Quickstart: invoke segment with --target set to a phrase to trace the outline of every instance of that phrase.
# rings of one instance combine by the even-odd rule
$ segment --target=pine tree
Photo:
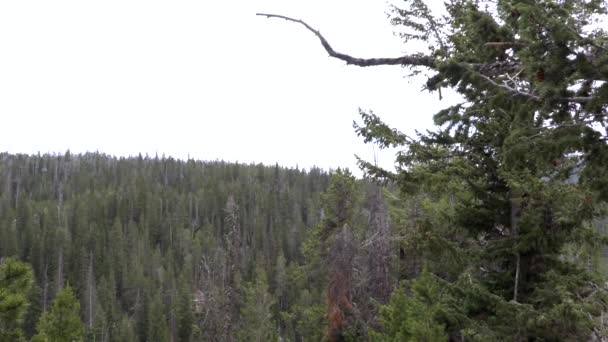
[[[186,277],[181,277],[178,293],[177,304],[177,311],[178,337],[179,341],[187,342],[191,340],[192,334],[192,329],[194,322],[193,312],[192,308],[193,304],[193,300],[192,291],[185,278]]]
[[[76,341],[83,341],[83,325],[80,318],[80,305],[71,287],[68,285],[58,292],[51,305],[50,310],[46,312],[41,316],[37,326],[38,333],[33,337],[32,341],[37,342],[53,342]]]
[[[272,309],[275,303],[274,299],[270,293],[266,273],[261,265],[257,265],[254,271],[255,275],[253,280],[245,285],[244,294],[244,303],[241,312],[241,321],[242,325],[239,331],[238,341],[246,341],[259,342],[276,340],[276,325],[273,318]]]
[[[287,273],[286,260],[282,253],[280,253],[277,260],[275,268],[275,277],[274,281],[275,285],[274,296],[276,299],[276,304],[277,310],[280,318],[282,313],[288,311],[289,307],[288,294],[288,284]],[[279,319],[279,328],[280,334],[284,329],[284,321],[281,319]]]
[[[368,230],[369,237],[367,243],[369,247],[368,258],[368,265],[370,274],[368,288],[372,297],[380,303],[386,303],[391,293],[390,273],[389,272],[391,254],[390,238],[391,240],[388,218],[387,206],[380,187],[375,187],[373,191],[370,216],[369,231]]]
[[[148,326],[147,337],[147,341],[154,342],[160,342],[169,340],[169,330],[165,313],[164,307],[159,293],[156,293],[152,298],[148,306],[147,320]]]
[[[448,316],[447,311],[447,293],[443,292],[441,282],[425,269],[422,273],[420,278],[412,282],[410,294],[406,286],[399,287],[393,294],[388,304],[381,307],[380,316],[381,332],[370,332],[370,340],[379,342],[400,341],[448,341],[445,325],[441,323],[442,319]]]
[[[34,279],[32,269],[28,264],[20,262],[12,258],[7,258],[0,261],[0,341],[24,341],[23,325],[29,305],[30,292],[34,283]]]

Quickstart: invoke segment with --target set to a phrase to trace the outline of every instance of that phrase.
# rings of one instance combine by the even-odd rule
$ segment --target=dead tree
[[[385,304],[388,300],[392,291],[390,280],[390,232],[388,218],[387,206],[380,187],[375,187],[372,202],[369,224],[369,232],[370,236],[367,242],[369,249],[368,258],[370,275],[368,288],[372,297],[380,303]]]
[[[348,321],[352,313],[353,308],[352,295],[352,282],[353,264],[355,253],[355,247],[353,241],[353,236],[349,227],[345,225],[338,234],[335,235],[329,256],[330,267],[329,272],[329,280],[326,292],[326,302],[328,309],[327,317],[329,322],[326,335],[329,341],[340,341],[344,340],[343,332],[348,325]]]

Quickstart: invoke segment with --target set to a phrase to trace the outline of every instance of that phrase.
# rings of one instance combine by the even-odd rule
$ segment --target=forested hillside
[[[333,322],[335,331],[354,319],[360,326],[352,332],[363,336],[376,311],[373,301],[386,302],[391,293],[393,281],[388,266],[392,254],[388,239],[388,212],[379,187],[353,179],[348,171],[337,170],[330,181],[330,174],[314,168],[309,171],[254,165],[147,157],[117,158],[95,153],[66,155],[21,155],[1,154],[0,159],[0,252],[5,270],[5,284],[10,283],[11,263],[21,260],[33,268],[33,286],[20,286],[24,300],[22,324],[4,325],[6,341],[20,336],[27,338],[41,332],[41,315],[55,307],[54,301],[65,287],[78,302],[70,304],[81,321],[84,340],[94,341],[185,341],[198,340],[221,341],[266,341],[280,337],[295,341],[318,341],[331,332],[329,321]],[[344,311],[353,311],[357,317],[346,317]],[[25,270],[22,275],[26,284],[28,276]]]
[[[39,314],[48,310],[58,291],[69,284],[78,296],[87,339],[100,341],[137,340],[145,341],[186,340],[196,336],[220,340],[222,333],[237,333],[243,329],[269,328],[273,332],[278,331],[278,313],[291,307],[286,297],[297,297],[302,288],[288,284],[287,271],[295,272],[303,257],[301,246],[308,231],[321,220],[320,193],[327,187],[329,175],[317,169],[306,172],[293,169],[215,162],[179,161],[169,158],[115,158],[100,154],[72,155],[36,156],[1,154],[0,159],[0,257],[13,256],[32,265],[35,278],[25,325],[26,336],[33,335]],[[267,310],[273,323],[267,327],[260,327],[253,323],[245,327],[241,312],[247,305],[256,306],[257,291],[265,291],[270,296],[262,309]],[[276,290],[285,292],[275,296]]]

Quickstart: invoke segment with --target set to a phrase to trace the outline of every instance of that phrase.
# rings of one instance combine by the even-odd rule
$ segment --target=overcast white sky
[[[432,127],[432,113],[449,104],[446,100],[439,102],[438,95],[421,92],[422,80],[405,79],[408,70],[397,67],[360,68],[329,58],[314,36],[296,24],[254,16],[256,12],[272,12],[304,19],[323,33],[336,50],[363,57],[397,56],[407,52],[385,16],[389,5],[382,1],[322,0],[153,1],[115,0],[93,1],[21,1],[0,1],[0,115],[2,124],[0,151],[28,153],[52,153],[98,151],[114,155],[165,154],[180,158],[215,159],[306,167],[314,165],[324,168],[355,167],[354,153],[372,159],[372,146],[363,144],[353,131],[352,120],[358,120],[357,108],[372,109],[389,123],[406,132]],[[391,166],[393,154],[382,154],[379,163]]]

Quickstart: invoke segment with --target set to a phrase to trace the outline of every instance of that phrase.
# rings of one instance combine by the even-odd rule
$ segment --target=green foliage
[[[29,305],[29,297],[34,281],[33,273],[31,268],[28,264],[20,262],[12,258],[7,258],[0,261],[0,341],[20,341],[24,340],[23,325]]]
[[[112,335],[113,341],[122,342],[127,342],[136,341],[136,336],[134,330],[133,322],[127,317],[123,317],[119,323],[118,323],[115,331]]]
[[[71,287],[67,286],[59,291],[52,303],[49,311],[43,313],[37,325],[37,329],[38,333],[32,339],[33,342],[53,342],[76,341],[83,341],[83,328],[80,316],[80,305]]]
[[[258,265],[254,271],[255,276],[252,281],[245,285],[244,292],[244,304],[241,310],[241,327],[239,330],[239,341],[252,341],[259,342],[276,340],[276,324],[273,319],[272,308],[276,301],[269,292],[269,288],[266,274],[263,268]]]
[[[16,255],[31,263],[35,280],[24,301],[31,303],[26,316],[19,322],[20,336],[33,335],[42,311],[50,311],[52,297],[69,282],[80,301],[85,327],[85,339],[124,341],[179,339],[183,341],[220,339],[228,331],[236,336],[244,300],[241,284],[252,284],[256,260],[270,260],[264,267],[272,280],[269,292],[277,295],[270,310],[274,320],[291,311],[307,282],[293,283],[288,271],[305,262],[302,247],[309,230],[321,222],[321,193],[328,185],[329,175],[317,168],[302,170],[218,162],[182,161],[171,158],[150,157],[116,158],[97,153],[29,156],[1,153],[0,161],[0,258]],[[293,322],[283,321],[280,329],[283,336],[295,336],[297,327]],[[314,292],[315,302],[322,303],[322,292]],[[230,311],[231,329],[224,327]],[[227,206],[229,196],[234,200]]]
[[[294,330],[301,340],[308,341],[320,341],[323,339],[325,328],[327,325],[327,321],[325,317],[326,309],[325,305],[321,303],[317,303],[318,299],[315,298],[322,298],[321,293],[314,297],[308,290],[304,289],[301,292],[297,303],[292,308],[291,318],[294,322]]]
[[[167,324],[167,319],[165,315],[166,311],[163,304],[161,300],[160,294],[156,294],[152,299],[149,305],[147,320],[148,328],[146,336],[148,341],[160,342],[169,340],[169,332]]]
[[[431,273],[442,279],[448,301],[444,303],[450,314],[440,320],[452,340],[576,340],[601,339],[601,317],[608,308],[606,283],[584,255],[594,255],[607,240],[598,234],[593,223],[602,212],[608,192],[606,173],[608,157],[607,133],[603,128],[608,119],[608,98],[605,91],[608,61],[603,57],[608,36],[606,31],[588,26],[597,18],[606,19],[606,1],[450,1],[446,3],[447,16],[434,17],[421,0],[410,0],[393,12],[393,23],[406,31],[404,38],[421,40],[429,44],[429,54],[437,58],[426,86],[430,91],[449,86],[463,97],[463,102],[440,111],[435,117],[436,129],[411,138],[386,125],[373,113],[362,113],[363,127],[355,125],[357,131],[366,141],[399,148],[396,174],[361,161],[369,175],[394,182],[402,192],[402,203],[415,207],[415,217],[408,222],[408,208],[397,215],[405,218],[401,232],[402,250],[422,254]],[[402,322],[408,322],[406,306],[415,307],[418,293],[414,290],[412,296],[398,295],[394,300],[401,303]],[[401,329],[385,318],[390,336],[410,334],[416,324],[404,323]]]
[[[342,169],[338,168],[334,174],[332,174],[331,181],[327,190],[323,193],[322,202],[324,213],[324,229],[325,239],[335,228],[341,228],[345,225],[352,225],[353,221],[354,213],[359,197],[357,191],[355,179],[352,174],[348,169]]]
[[[400,286],[393,294],[389,303],[381,307],[379,322],[381,326],[381,331],[370,331],[370,341],[447,341],[448,337],[443,321],[447,314],[448,309],[446,303],[447,291],[443,287],[440,281],[425,269],[419,279],[412,282],[410,295],[406,286]]]
[[[194,315],[192,310],[193,302],[193,297],[190,288],[186,281],[182,281],[178,294],[177,313],[178,327],[179,325],[178,337],[180,341],[186,342],[191,341],[194,322]]]

